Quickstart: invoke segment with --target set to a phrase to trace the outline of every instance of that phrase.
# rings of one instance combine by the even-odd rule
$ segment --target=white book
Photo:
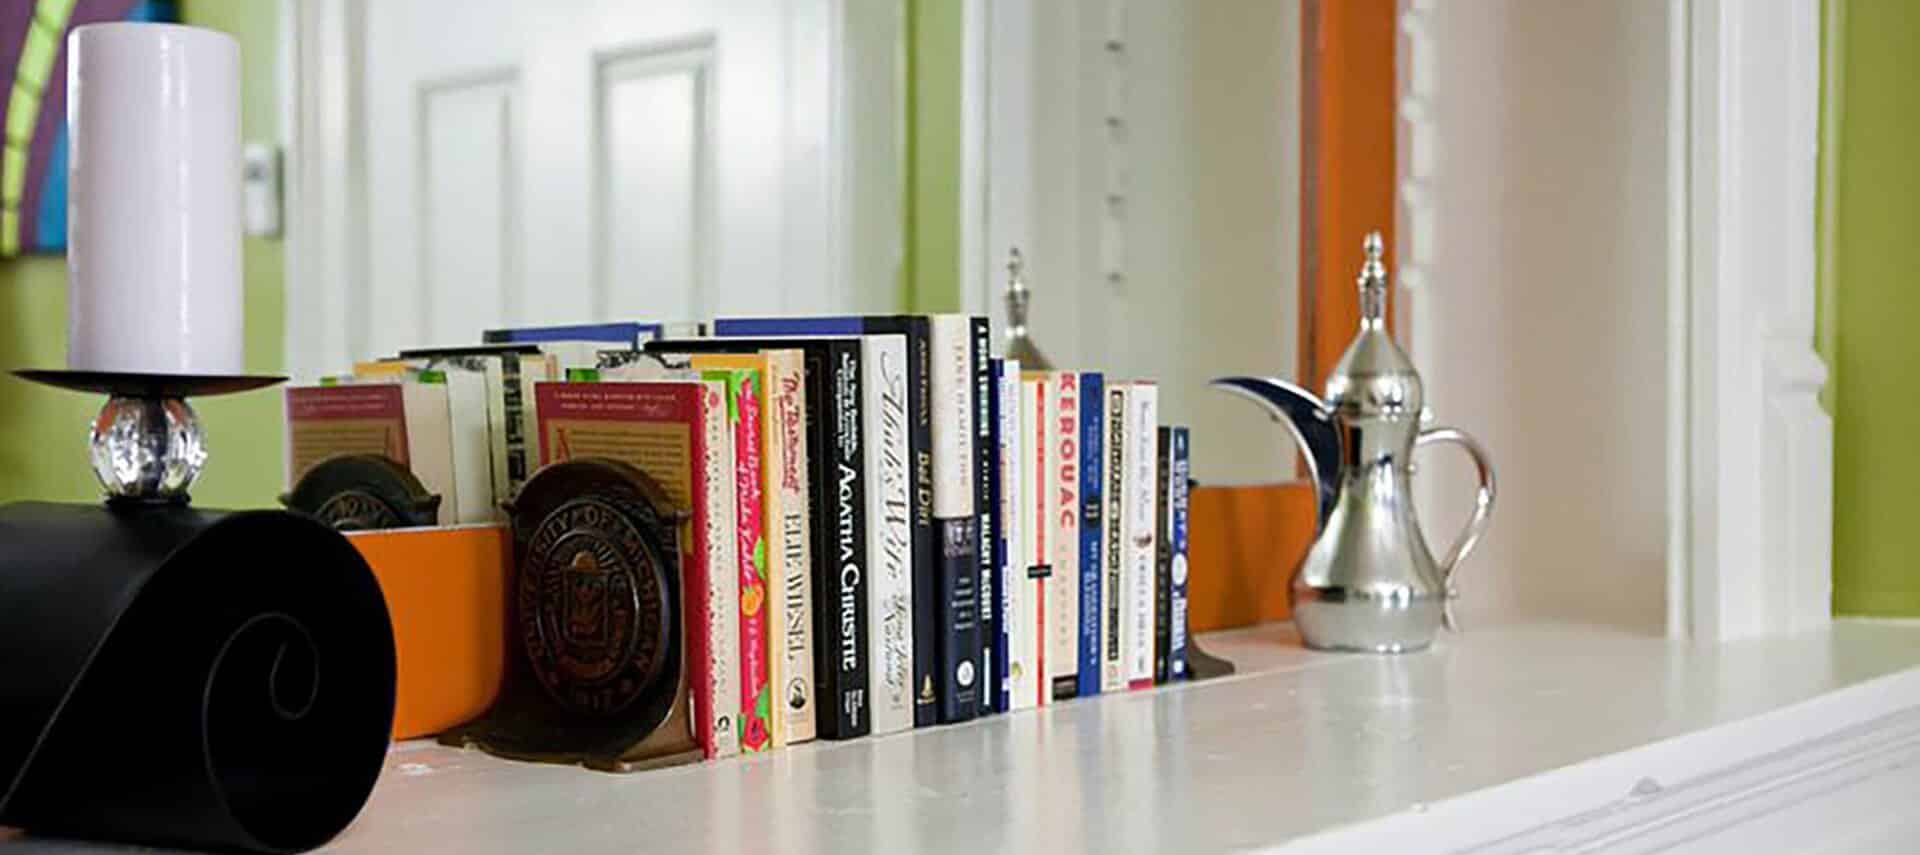
[[[1127,683],[1129,688],[1150,688],[1154,682],[1154,635],[1156,600],[1155,594],[1157,563],[1157,387],[1149,382],[1135,382],[1130,385],[1126,414],[1124,501],[1123,572],[1125,625],[1123,635]]]
[[[698,381],[702,387],[705,458],[702,462],[706,489],[708,616],[712,701],[707,713],[713,716],[714,757],[738,755],[741,729],[740,622],[737,528],[738,517],[733,440],[726,414],[725,384],[715,381]]]
[[[1046,681],[1044,609],[1042,580],[1049,571],[1047,533],[1048,486],[1044,462],[1047,439],[1047,384],[1044,373],[1024,372],[1020,386],[1020,429],[1021,527],[1023,531],[1021,558],[1011,570],[1014,600],[1009,609],[1010,659],[1009,671],[1012,682],[1012,708],[1021,709],[1044,705],[1049,701]]]
[[[1050,491],[1047,518],[1050,573],[1042,582],[1046,607],[1046,672],[1052,699],[1076,697],[1079,654],[1080,536],[1080,417],[1079,374],[1073,370],[1049,373],[1048,438],[1045,460]]]
[[[485,375],[478,371],[451,368],[442,370],[448,393],[450,448],[452,462],[453,490],[449,498],[454,523],[489,523],[504,520],[504,513],[494,500],[493,449],[489,419],[489,394]]]
[[[999,381],[999,435],[1001,488],[999,514],[1001,533],[1007,545],[999,565],[994,586],[1000,600],[999,619],[995,626],[995,653],[1012,662],[1011,624],[1015,613],[1015,583],[1025,565],[1022,478],[1021,368],[1018,360],[1006,358]],[[1011,709],[1012,685],[1007,663],[995,663],[993,672],[998,682],[993,688],[998,694],[997,710]]]
[[[934,315],[929,322],[932,464],[932,510],[938,546],[938,564],[931,576],[937,584],[932,598],[936,603],[934,613],[955,625],[937,624],[931,635],[939,647],[936,669],[951,683],[951,695],[964,710],[965,717],[971,717],[984,697],[980,650],[981,592],[974,590],[980,578],[980,533],[975,501],[977,469],[975,425],[972,318],[962,315]],[[963,710],[942,710],[952,715]]]
[[[902,335],[862,335],[863,451],[867,480],[868,581],[868,640],[871,704],[871,734],[883,734],[913,727],[912,521],[906,336]]]
[[[1103,426],[1102,541],[1101,689],[1103,693],[1121,691],[1127,688],[1125,656],[1126,646],[1125,632],[1126,620],[1125,550],[1121,549],[1125,531],[1125,462],[1128,386],[1122,382],[1112,382],[1105,385]]]

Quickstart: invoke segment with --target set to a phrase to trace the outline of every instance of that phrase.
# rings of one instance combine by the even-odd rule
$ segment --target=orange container
[[[435,734],[479,716],[495,698],[503,673],[506,578],[511,556],[511,537],[506,527],[497,525],[410,529],[352,533],[347,536],[371,566],[385,596],[395,630],[398,684],[393,736],[400,740]]]

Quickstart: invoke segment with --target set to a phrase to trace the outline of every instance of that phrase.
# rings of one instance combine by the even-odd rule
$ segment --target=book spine
[[[848,340],[829,347],[831,385],[827,392],[833,444],[828,450],[829,478],[817,488],[829,496],[830,536],[826,541],[831,551],[825,575],[815,579],[816,635],[822,646],[815,667],[821,694],[833,702],[820,705],[819,736],[832,739],[847,739],[866,735],[871,727],[868,691],[869,672],[866,643],[868,635],[867,589],[868,561],[866,494],[868,489],[863,443],[862,355],[857,341]]]
[[[912,540],[909,604],[913,652],[910,683],[914,726],[929,726],[943,720],[942,700],[951,690],[951,670],[943,668],[940,661],[942,628],[948,625],[939,619],[945,571],[946,533],[938,523],[937,466],[933,415],[937,405],[933,385],[935,371],[931,324],[927,317],[905,317],[908,397],[908,446],[911,460]]]
[[[1127,555],[1124,580],[1128,588],[1128,640],[1126,677],[1130,689],[1150,688],[1153,684],[1154,589],[1157,528],[1155,516],[1157,388],[1150,383],[1136,382],[1131,384],[1127,416],[1126,533],[1122,543]]]
[[[505,487],[500,499],[506,501],[517,495],[531,471],[528,458],[526,428],[528,411],[527,388],[519,353],[502,353],[499,359],[502,381],[503,419],[501,427],[504,438]]]
[[[1103,693],[1126,689],[1125,653],[1127,649],[1125,568],[1126,558],[1121,546],[1125,532],[1125,461],[1128,388],[1123,382],[1106,385],[1105,400],[1106,436],[1104,446],[1103,535],[1102,623],[1103,627],[1101,684]]]
[[[981,716],[998,711],[997,656],[999,616],[999,570],[1006,561],[1006,527],[1002,522],[1001,504],[1004,496],[1002,478],[1004,470],[1000,451],[1001,385],[1005,361],[990,357],[986,420],[988,427],[987,454],[989,465],[984,474],[991,530],[982,532],[983,558],[986,566],[979,580],[979,617],[981,648],[979,656],[982,684],[978,710]]]
[[[1080,588],[1078,654],[1078,693],[1083,696],[1099,694],[1102,689],[1103,602],[1102,593],[1105,568],[1102,558],[1104,506],[1104,378],[1100,372],[1085,372],[1080,375]]]
[[[941,315],[932,321],[934,426],[934,518],[941,535],[941,563],[937,577],[937,606],[933,614],[916,613],[916,622],[932,623],[939,648],[939,721],[946,722],[964,721],[977,715],[981,675],[979,671],[978,532],[974,506],[974,440],[972,356],[967,318]]]
[[[1187,427],[1176,427],[1171,430],[1170,501],[1171,515],[1168,535],[1171,545],[1170,603],[1171,625],[1168,658],[1168,680],[1175,681],[1187,679],[1188,675],[1188,562],[1191,471],[1189,444],[1190,433]]]
[[[704,484],[702,512],[696,514],[695,551],[702,559],[695,575],[706,591],[703,611],[688,610],[690,616],[703,618],[706,656],[695,660],[706,675],[709,689],[703,714],[710,739],[708,753],[710,757],[731,756],[739,752],[739,715],[741,693],[739,680],[738,605],[736,495],[732,446],[722,385],[717,383],[700,383],[699,483]]]
[[[1017,485],[1012,495],[1013,511],[1011,517],[1017,520],[1018,536],[1012,543],[1016,557],[1006,573],[1006,613],[1008,710],[1018,710],[1033,707],[1035,670],[1034,648],[1035,630],[1031,602],[1035,595],[1032,572],[1037,562],[1034,555],[1036,534],[1034,526],[1035,479],[1038,473],[1029,456],[1029,449],[1034,443],[1038,404],[1039,384],[1023,373],[1014,379],[1013,386],[1017,429],[1011,432],[1008,452],[1011,483]]]
[[[1050,374],[1049,440],[1046,455],[1051,493],[1048,516],[1051,574],[1045,581],[1047,668],[1051,699],[1073,699],[1078,692],[1080,569],[1080,479],[1079,469],[1080,401],[1079,374],[1070,370]]]
[[[768,485],[771,511],[768,528],[772,533],[778,565],[777,584],[779,611],[769,619],[776,628],[776,673],[781,677],[773,692],[776,705],[776,746],[811,741],[816,735],[811,580],[813,563],[809,509],[810,485],[804,370],[798,351],[780,351],[769,357],[767,428],[771,431]]]
[[[1044,374],[1036,374],[1026,383],[1031,409],[1023,413],[1023,418],[1031,417],[1026,440],[1030,443],[1023,464],[1030,472],[1025,495],[1028,502],[1027,519],[1029,542],[1029,563],[1024,583],[1025,597],[1022,603],[1021,641],[1027,656],[1026,680],[1017,688],[1025,706],[1044,706],[1050,702],[1050,676],[1048,656],[1047,598],[1052,555],[1050,499],[1053,486],[1047,459],[1052,437],[1049,402],[1049,385]]]
[[[1154,598],[1153,682],[1157,685],[1167,683],[1171,635],[1171,576],[1172,572],[1170,484],[1171,464],[1171,430],[1163,426],[1156,430],[1156,479],[1155,502],[1156,547]]]
[[[873,693],[870,730],[878,735],[913,726],[913,676],[912,584],[913,570],[911,455],[908,434],[908,405],[907,350],[904,336],[874,335],[865,337],[865,388],[866,462],[870,488],[867,495],[869,574],[867,589],[869,617],[868,649]]]
[[[733,431],[735,460],[737,573],[741,687],[741,751],[758,753],[771,747],[772,740],[767,595],[767,546],[765,540],[760,392],[761,374],[756,371],[727,371],[728,413]]]
[[[991,712],[992,704],[987,695],[987,650],[992,640],[987,620],[991,611],[991,577],[996,567],[992,554],[1000,526],[991,479],[997,472],[996,430],[991,404],[996,392],[992,377],[991,328],[987,317],[977,316],[966,319],[972,344],[968,363],[971,413],[971,444],[966,450],[967,464],[973,467],[971,483],[972,495],[971,557],[975,566],[971,590],[959,592],[958,597],[970,601],[976,624],[968,637],[974,644],[973,658],[981,675],[974,688],[972,703],[976,715]]]
[[[1020,363],[1016,359],[1001,360],[997,389],[1001,494],[997,506],[1000,517],[1000,558],[993,581],[993,707],[996,712],[1008,712],[1013,708],[1010,666],[1013,657],[1012,626],[1016,619],[1015,600],[1024,560],[1024,503],[1022,497],[1022,408]]]

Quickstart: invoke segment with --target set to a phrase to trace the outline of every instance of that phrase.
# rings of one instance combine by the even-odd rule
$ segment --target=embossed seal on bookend
[[[1361,315],[1358,333],[1326,381],[1325,400],[1291,383],[1273,378],[1227,377],[1212,383],[1261,403],[1302,447],[1316,489],[1318,533],[1293,575],[1290,590],[1294,620],[1306,645],[1321,649],[1393,653],[1427,648],[1442,625],[1453,627],[1450,600],[1456,596],[1453,573],[1487,528],[1495,496],[1494,470],[1487,454],[1469,434],[1453,428],[1428,428],[1422,379],[1384,326],[1389,282],[1379,233],[1365,239],[1365,261],[1358,279]],[[1417,447],[1437,443],[1457,444],[1473,459],[1479,480],[1472,517],[1443,559],[1435,560],[1415,517],[1410,490],[1410,455]]]
[[[482,718],[442,736],[440,740],[515,759],[580,765],[608,771],[629,771],[697,761],[703,756],[692,727],[685,656],[678,527],[687,516],[652,479],[633,466],[612,460],[585,458],[546,466],[530,477],[510,507],[516,562],[509,575],[508,662],[500,695]]]
[[[409,469],[380,454],[343,454],[324,459],[307,470],[289,492],[279,499],[284,506],[340,531],[361,531],[435,525],[441,497],[431,493]]]

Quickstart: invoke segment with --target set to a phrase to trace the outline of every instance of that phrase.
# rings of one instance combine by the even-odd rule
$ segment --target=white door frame
[[[1828,372],[1813,348],[1814,278],[1814,202],[1820,46],[1818,0],[1671,0],[1669,152],[1669,305],[1667,390],[1668,626],[1670,635],[1719,640],[1804,630],[1828,624],[1831,611],[1832,427],[1816,398]],[[987,42],[1024,44],[1035,0],[966,0],[962,117],[963,306],[1001,316],[1003,229],[1023,230],[1030,200],[989,198],[989,171],[1026,166],[992,162],[988,129],[993,122],[1024,124],[1024,115],[987,115],[991,87],[1031,85],[1031,61],[1020,51],[988,51]],[[1422,226],[1430,224],[1419,139],[1431,150],[1434,120],[1419,97],[1424,32],[1418,17],[1437,0],[1401,0],[1399,256],[1404,270],[1417,270],[1428,249]]]
[[[1684,374],[1685,395],[1669,397],[1687,447],[1669,458],[1689,463],[1668,473],[1689,525],[1675,530],[1685,541],[1670,544],[1671,589],[1682,601],[1670,606],[1670,633],[1706,639],[1725,639],[1800,631],[1826,625],[1831,620],[1832,425],[1817,399],[1828,370],[1814,349],[1815,217],[1821,25],[1818,0],[1683,0],[1674,4],[1673,67],[1687,69],[1685,110],[1675,117],[1684,131],[1684,188],[1671,217],[1686,269],[1676,271],[1674,305],[1688,314],[1669,350],[1686,363],[1670,365],[1670,378]]]
[[[903,176],[905,0],[791,0],[786,50],[794,67],[788,94],[789,130],[808,139],[788,156],[783,249],[789,281],[822,283],[834,309],[892,310],[898,301],[897,278],[905,247],[900,205]],[[366,0],[280,0],[282,137],[286,140],[286,369],[298,381],[348,369],[354,360],[368,358],[369,294],[364,101],[360,36]]]

